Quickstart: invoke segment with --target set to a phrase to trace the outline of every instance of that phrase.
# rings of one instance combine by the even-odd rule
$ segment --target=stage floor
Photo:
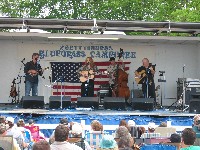
[[[89,108],[85,108],[69,109],[48,109],[48,105],[46,105],[44,109],[26,109],[22,108],[17,105],[13,104],[0,104],[0,114],[42,114],[40,115],[47,114],[60,114],[64,115],[64,114],[68,115],[72,114],[83,115],[122,115],[141,116],[158,116],[162,117],[169,116],[183,116],[181,117],[188,116],[192,116],[196,115],[194,113],[190,113],[187,111],[183,112],[179,110],[169,109],[165,108],[159,109],[155,109],[152,111],[151,111],[131,110],[131,108],[127,108],[127,110],[107,110],[101,109],[97,110],[93,110]]]

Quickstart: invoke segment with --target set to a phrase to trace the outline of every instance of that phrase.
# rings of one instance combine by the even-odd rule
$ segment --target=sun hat
[[[100,145],[99,143],[100,148],[109,149],[110,148],[114,148],[118,145],[117,144],[112,135],[104,135],[102,139],[100,141]]]

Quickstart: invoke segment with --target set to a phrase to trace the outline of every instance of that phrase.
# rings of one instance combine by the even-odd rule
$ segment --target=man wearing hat
[[[118,65],[117,64],[115,61],[115,58],[113,57],[111,57],[109,61],[110,61],[110,64],[107,68],[107,74],[109,78],[110,91],[109,92],[111,97],[113,92],[112,91],[114,87],[116,78],[117,68],[120,69],[124,70],[125,66],[123,62],[120,60],[119,61],[123,63]]]

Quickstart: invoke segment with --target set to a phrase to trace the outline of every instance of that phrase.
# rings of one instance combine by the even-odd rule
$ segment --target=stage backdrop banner
[[[54,84],[53,83],[52,95],[57,96],[61,95],[61,91],[63,96],[71,96],[72,100],[72,101],[76,101],[78,96],[79,98],[81,95],[81,83],[78,77],[78,75],[77,70],[85,63],[83,62],[51,62],[52,76],[52,81]],[[95,96],[97,96],[97,92],[99,91],[99,86],[102,85],[108,84],[108,81],[109,79],[107,75],[103,73],[103,72],[107,70],[107,68],[110,64],[110,62],[95,62],[98,68],[100,73],[96,75],[95,74],[94,91]],[[125,64],[125,70],[128,74],[130,62],[124,62]],[[62,84],[62,89],[61,87]]]

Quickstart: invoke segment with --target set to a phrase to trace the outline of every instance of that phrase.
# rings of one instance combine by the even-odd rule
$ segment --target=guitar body
[[[135,76],[135,80],[137,84],[142,84],[143,79],[146,75],[145,71],[146,72],[145,70],[140,71],[142,72],[138,72],[141,77],[142,78],[136,77]]]
[[[88,71],[83,71],[79,72],[80,76],[80,78],[79,78],[81,82],[85,82],[90,79],[94,79],[94,71],[92,70]]]

